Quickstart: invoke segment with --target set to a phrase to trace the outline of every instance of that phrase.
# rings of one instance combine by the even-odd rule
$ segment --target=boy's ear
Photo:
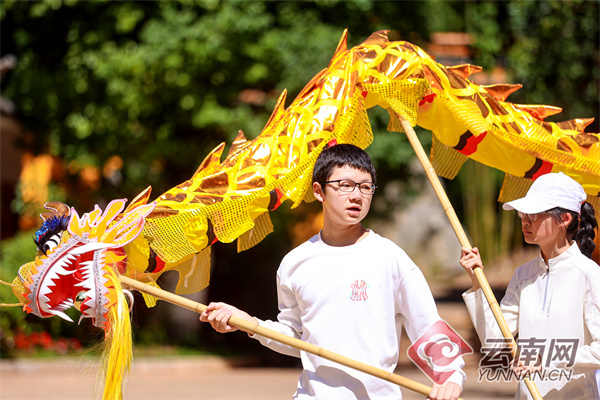
[[[324,193],[323,188],[319,182],[313,182],[313,193],[315,197],[318,201],[322,203],[324,200]]]

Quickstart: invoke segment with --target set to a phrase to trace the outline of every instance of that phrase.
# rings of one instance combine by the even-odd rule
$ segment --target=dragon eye
[[[61,239],[62,235],[58,234],[55,234],[50,237],[43,246],[45,251],[43,252],[45,253],[48,251],[52,250],[57,246]]]

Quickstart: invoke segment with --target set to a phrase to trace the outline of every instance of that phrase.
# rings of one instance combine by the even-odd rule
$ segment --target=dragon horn
[[[52,212],[47,212],[40,214],[40,218],[44,221],[48,219],[56,216],[61,217],[70,215],[70,207],[65,204],[61,202],[56,201],[52,201],[44,204],[44,208]]]

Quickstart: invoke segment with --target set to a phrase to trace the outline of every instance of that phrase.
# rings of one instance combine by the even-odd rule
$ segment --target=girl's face
[[[560,226],[558,222],[548,213],[539,213],[534,215],[535,217],[525,214],[522,215],[522,229],[525,241],[530,244],[537,244],[543,249],[558,243],[561,239],[565,237],[565,228]]]

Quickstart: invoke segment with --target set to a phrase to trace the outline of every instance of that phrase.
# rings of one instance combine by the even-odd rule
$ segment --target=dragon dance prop
[[[467,78],[480,67],[469,65],[445,67],[437,63],[425,51],[407,42],[388,42],[386,30],[373,34],[360,45],[347,50],[347,32],[343,35],[329,65],[310,81],[288,108],[284,108],[286,92],[282,93],[269,120],[260,135],[249,141],[240,131],[222,162],[223,143],[209,153],[192,177],[150,202],[151,188],[146,189],[125,207],[126,199],[112,200],[104,210],[98,207],[80,217],[77,211],[56,203],[46,205],[50,212],[42,214],[43,225],[35,235],[39,250],[33,261],[22,266],[12,285],[13,291],[26,312],[42,317],[58,316],[70,320],[64,311],[75,305],[81,312],[81,318],[91,318],[94,325],[104,330],[106,338],[104,398],[121,398],[122,380],[131,362],[130,322],[120,276],[158,289],[157,280],[165,271],[175,270],[180,274],[175,293],[188,294],[201,290],[209,284],[211,245],[217,241],[228,243],[237,239],[238,252],[254,246],[274,229],[268,214],[288,199],[295,208],[304,201],[312,201],[311,178],[313,165],[321,150],[332,140],[365,148],[374,140],[366,110],[377,105],[388,110],[390,117],[388,130],[407,133],[435,187],[463,245],[470,246],[440,185],[435,173],[448,178],[454,177],[468,157],[506,173],[500,200],[507,201],[520,196],[537,176],[550,172],[564,172],[582,185],[598,211],[600,186],[600,135],[583,131],[592,119],[578,119],[559,123],[545,122],[544,118],[560,111],[555,107],[512,104],[504,100],[521,85],[478,86]],[[412,128],[417,124],[434,133],[429,163]],[[488,300],[502,329],[503,318],[490,290]],[[146,303],[151,308],[156,302],[156,296],[142,292]],[[483,287],[490,287],[479,269],[477,275]],[[515,345],[509,331],[504,336]]]

